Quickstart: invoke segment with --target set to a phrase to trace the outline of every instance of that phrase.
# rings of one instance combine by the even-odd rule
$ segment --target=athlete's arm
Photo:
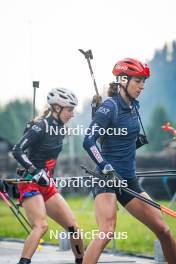
[[[101,135],[103,131],[106,131],[113,118],[114,114],[114,107],[113,103],[109,100],[107,99],[97,110],[95,114],[94,118],[90,125],[86,135],[84,139],[83,146],[88,153],[92,160],[98,165],[101,170],[105,169],[104,168],[108,163],[104,158],[101,153],[99,148],[96,142],[97,140]]]
[[[25,152],[26,149],[34,144],[38,141],[41,140],[45,132],[45,125],[43,121],[40,122],[35,124],[26,132],[22,138],[14,147],[12,152],[14,157],[25,169],[29,169],[33,164],[32,163],[28,158]]]

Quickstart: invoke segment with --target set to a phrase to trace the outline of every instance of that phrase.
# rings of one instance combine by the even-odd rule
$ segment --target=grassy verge
[[[116,246],[117,249],[134,253],[142,253],[153,254],[153,243],[156,238],[150,231],[124,210],[120,206],[120,211],[118,215],[116,231],[120,238],[115,240]],[[76,218],[83,232],[85,232],[98,229],[97,227],[94,215],[93,201],[91,200],[85,210],[82,210],[86,201],[87,197],[77,197],[73,198],[68,198],[66,199],[76,216]],[[20,225],[12,214],[8,207],[0,200],[0,237],[13,238],[18,238],[25,239],[26,233]],[[50,229],[44,237],[44,241],[56,244],[58,244],[58,240],[54,236],[51,238],[51,234],[56,234],[58,229],[59,233],[63,229],[50,219],[49,220],[49,227]],[[165,220],[168,224],[174,235],[175,238],[176,236],[175,219],[168,216],[164,216]],[[128,239],[122,239],[121,234],[123,232],[127,232]],[[87,246],[90,242],[90,239],[85,239],[85,243]],[[112,241],[108,246],[108,248],[112,248]],[[166,202],[161,202],[166,205]],[[52,229],[53,233],[50,233]]]

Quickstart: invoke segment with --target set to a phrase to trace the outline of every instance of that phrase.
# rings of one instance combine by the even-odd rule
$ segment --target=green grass
[[[117,222],[116,233],[121,232],[127,232],[128,239],[116,239],[116,248],[120,250],[135,253],[142,253],[153,254],[153,245],[155,237],[150,230],[149,230],[130,215],[124,210],[121,210],[120,206],[120,211],[118,215]],[[94,208],[93,201],[90,201],[86,210],[82,211],[81,208],[83,208],[86,198],[87,197],[74,197],[66,199],[75,214],[80,227],[84,232],[87,231],[96,230],[97,227],[94,215]],[[0,236],[8,238],[15,238],[26,239],[26,233],[17,221],[7,206],[0,200]],[[175,219],[168,216],[164,216],[165,220],[169,226],[173,233],[176,239]],[[49,220],[49,228],[56,232],[56,230],[61,231],[63,229],[50,219]],[[58,244],[58,240],[54,238],[50,239],[50,230],[44,237],[44,242],[49,242],[54,244]],[[87,239],[84,244],[88,245],[91,241]],[[112,248],[112,242],[110,242],[107,248]],[[167,205],[166,201],[161,203],[166,205]]]

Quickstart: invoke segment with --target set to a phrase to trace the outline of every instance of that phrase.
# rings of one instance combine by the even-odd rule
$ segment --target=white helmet
[[[64,88],[54,88],[48,93],[47,97],[47,101],[49,105],[57,104],[63,107],[73,107],[77,106],[78,102],[78,100],[74,93],[71,91]]]

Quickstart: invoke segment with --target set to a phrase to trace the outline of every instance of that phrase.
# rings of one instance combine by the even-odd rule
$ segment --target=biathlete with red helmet
[[[78,102],[76,97],[73,92],[64,88],[54,88],[48,93],[47,100],[49,107],[43,114],[43,115],[34,120],[34,124],[26,132],[18,144],[16,144],[13,150],[13,154],[16,159],[31,176],[33,183],[29,183],[19,184],[20,200],[32,227],[32,230],[25,242],[21,258],[18,264],[29,264],[33,255],[36,250],[40,240],[48,228],[47,215],[69,232],[72,250],[75,256],[75,263],[82,263],[83,255],[83,243],[77,223],[71,209],[53,184],[51,184],[49,180],[52,176],[53,172],[58,156],[62,149],[63,134],[60,129],[73,117],[73,112]]]
[[[87,249],[84,256],[83,264],[96,264],[103,250],[107,244],[114,235],[116,225],[117,211],[117,200],[132,215],[154,232],[160,241],[165,257],[169,264],[176,264],[176,243],[172,236],[170,231],[163,219],[160,211],[136,198],[120,190],[119,185],[115,184],[116,180],[119,176],[121,187],[127,186],[131,189],[145,197],[150,198],[148,194],[142,189],[138,182],[136,175],[136,141],[139,134],[140,128],[138,117],[139,102],[136,100],[140,94],[144,89],[145,80],[150,76],[150,70],[148,65],[134,59],[126,58],[116,63],[113,69],[113,73],[116,77],[117,81],[110,84],[108,92],[109,98],[102,103],[97,110],[89,129],[92,132],[85,136],[84,143],[84,147],[94,162],[98,165],[97,169],[99,172],[99,179],[92,189],[95,201],[96,220],[99,227],[99,235],[92,242]],[[100,137],[101,146],[101,150],[96,142]],[[102,139],[103,128],[106,132]],[[109,128],[111,128],[111,133],[107,133]],[[118,133],[112,133],[112,132],[118,129]],[[103,179],[106,184],[101,184]]]

